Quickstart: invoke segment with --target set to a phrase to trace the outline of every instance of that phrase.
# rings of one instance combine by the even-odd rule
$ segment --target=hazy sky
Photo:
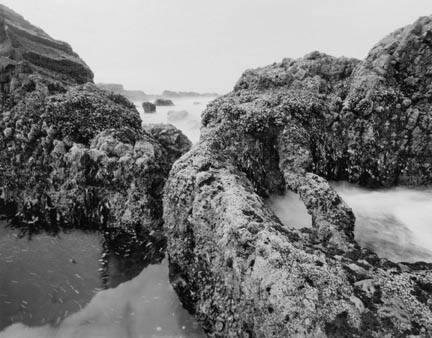
[[[176,0],[0,0],[4,4],[18,12],[55,38],[67,41],[94,71],[96,82],[112,82],[123,83],[127,89],[141,89],[149,93],[156,93],[165,89],[228,92],[245,69],[279,61],[284,57],[299,57],[313,50],[318,50],[337,56],[365,57],[368,51],[376,42],[395,29],[413,22],[417,17],[432,14],[432,0]]]

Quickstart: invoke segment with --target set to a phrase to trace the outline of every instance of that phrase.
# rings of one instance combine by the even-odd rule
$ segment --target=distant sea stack
[[[1,110],[0,125],[0,213],[8,215],[14,224],[30,231],[47,229],[54,231],[63,228],[102,229],[108,244],[113,240],[126,252],[145,248],[149,261],[162,259],[166,240],[162,232],[162,189],[172,164],[177,157],[189,150],[191,143],[181,132],[172,126],[164,125],[142,129],[139,114],[134,105],[122,95],[100,89],[93,84],[93,73],[66,43],[55,40],[8,8],[1,6],[0,15]]]
[[[365,337],[432,336],[432,264],[392,262],[357,244],[354,235],[355,218],[352,211],[328,182],[332,180],[348,181],[365,187],[420,186],[432,183],[432,17],[423,17],[410,26],[397,30],[378,43],[363,61],[313,52],[299,59],[285,59],[280,63],[244,72],[231,93],[212,101],[202,115],[201,140],[195,147],[174,164],[165,188],[164,201],[164,225],[167,235],[171,282],[182,301],[211,337]],[[305,229],[285,226],[263,202],[267,196],[287,191],[297,192],[312,218],[313,228]]]
[[[148,99],[148,95],[144,92],[140,90],[126,90],[123,85],[119,84],[114,84],[98,83],[97,86],[102,89],[121,95],[127,98],[132,102],[136,102],[143,101],[147,99]]]
[[[145,113],[152,113],[156,112],[156,105],[150,102],[143,102],[142,105],[143,109]]]
[[[174,104],[172,100],[163,98],[159,98],[155,100],[154,103],[157,106],[174,106]]]

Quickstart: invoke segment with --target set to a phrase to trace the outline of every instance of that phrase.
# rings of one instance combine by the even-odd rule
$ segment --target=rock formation
[[[18,223],[32,228],[55,229],[62,227],[99,228],[124,256],[142,247],[146,255],[160,259],[168,240],[170,280],[186,308],[194,314],[208,334],[219,337],[352,336],[432,336],[432,266],[424,263],[409,264],[391,262],[358,245],[354,238],[354,216],[351,210],[331,187],[326,180],[346,180],[366,186],[418,185],[431,183],[431,131],[430,83],[432,18],[422,18],[412,25],[397,31],[375,46],[364,61],[334,57],[314,52],[298,60],[286,59],[277,64],[245,72],[231,93],[214,101],[203,114],[202,136],[199,144],[187,153],[191,142],[173,126],[156,125],[143,128],[135,106],[123,96],[96,88],[90,70],[67,44],[55,40],[6,7],[0,6],[0,188],[0,212],[7,213]],[[283,225],[262,201],[268,194],[287,190],[298,193],[312,217],[313,229],[296,229]],[[161,201],[164,192],[164,209]]]
[[[412,25],[397,31],[375,46],[364,61],[334,57],[314,52],[298,60],[286,59],[270,66],[245,72],[231,93],[213,101],[203,114],[200,143],[175,163],[165,187],[164,204],[164,219],[168,245],[171,281],[186,308],[192,312],[209,335],[220,337],[289,337],[294,336],[329,337],[368,336],[432,336],[432,266],[428,264],[393,263],[358,245],[354,238],[354,216],[351,210],[331,187],[326,180],[344,180],[372,187],[402,184],[420,185],[432,182],[430,81],[432,21],[432,17],[419,19]],[[262,200],[270,194],[287,190],[298,193],[312,217],[313,228],[298,230],[283,225]]]
[[[155,100],[154,104],[157,106],[172,106],[175,104],[169,99],[167,99],[159,98]]]
[[[47,77],[62,81],[71,84],[82,84],[93,80],[93,74],[86,64],[84,63],[68,44],[53,39],[40,29],[32,25],[21,16],[4,6],[0,4],[0,64],[2,76],[2,87],[6,81],[11,72],[18,72],[15,67],[23,67],[22,72],[26,72],[27,65]],[[14,90],[14,86],[19,86],[19,77],[14,77],[15,81],[9,84]]]
[[[140,90],[129,90],[125,89],[123,85],[119,84],[98,83],[97,86],[101,89],[112,92],[116,94],[121,95],[127,98],[131,101],[134,102],[143,101],[148,99],[148,95],[144,92]]]
[[[150,102],[143,102],[142,105],[143,109],[145,113],[151,113],[156,112],[156,105]]]
[[[177,91],[165,90],[161,93],[163,97],[176,98],[205,97],[216,97],[220,95],[216,93],[201,93],[190,91]]]
[[[374,185],[381,184],[386,186],[398,184],[419,185],[428,184],[432,182],[432,118],[431,112],[432,84],[430,80],[432,63],[432,17],[422,17],[410,26],[400,29],[389,35],[373,48],[366,59],[355,71],[348,94],[344,102],[344,110],[340,120],[344,122],[342,126],[348,136],[347,162],[346,166],[352,169],[349,174],[351,180]]]
[[[149,256],[153,251],[164,252],[165,239],[162,233],[162,190],[172,163],[190,147],[190,143],[183,134],[171,126],[156,126],[145,131],[141,128],[141,121],[135,106],[123,96],[99,89],[94,85],[92,72],[67,44],[54,40],[41,30],[33,26],[17,14],[2,6],[0,16],[2,44],[0,46],[1,80],[0,161],[0,212],[9,214],[17,225],[25,225],[32,231],[38,229],[57,229],[61,227],[77,227],[103,230],[107,239],[114,239],[119,244],[125,239],[124,253],[134,250],[133,243],[138,245],[145,244]]]

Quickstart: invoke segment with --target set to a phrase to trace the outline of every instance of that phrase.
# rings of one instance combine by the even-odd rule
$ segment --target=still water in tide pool
[[[428,188],[423,189],[399,188],[376,190],[364,189],[351,184],[340,183],[331,183],[342,198],[352,209],[356,218],[355,229],[355,238],[360,245],[374,251],[378,256],[397,262],[415,262],[419,261],[432,262],[432,189]],[[292,227],[299,228],[312,226],[312,220],[299,196],[291,191],[283,195],[272,195],[266,202],[267,206],[271,208],[283,224]]]
[[[0,220],[0,337],[119,337],[200,337],[204,336],[198,325],[193,318],[182,306],[168,280],[168,265],[166,261],[145,267],[134,261],[122,261],[115,255],[104,250],[102,236],[96,232],[73,231],[52,236],[47,234],[20,237],[19,231],[6,227],[6,222]],[[127,271],[121,271],[122,267],[127,267]]]

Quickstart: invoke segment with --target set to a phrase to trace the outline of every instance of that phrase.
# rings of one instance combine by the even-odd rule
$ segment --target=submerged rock
[[[142,105],[143,108],[145,113],[151,113],[156,112],[156,105],[150,102],[143,102]]]
[[[429,170],[431,145],[428,76],[430,46],[427,38],[431,33],[430,18],[422,18],[413,25],[396,32],[375,47],[365,61],[332,57],[315,51],[298,60],[286,59],[277,64],[245,72],[231,93],[212,101],[202,116],[201,140],[198,145],[174,164],[165,188],[164,203],[164,218],[170,262],[170,279],[185,307],[192,312],[209,335],[221,337],[247,335],[251,337],[327,336],[380,336],[416,335],[427,336],[432,334],[432,265],[393,263],[358,245],[354,239],[354,214],[326,180],[347,180],[367,186],[386,186],[405,183],[416,184],[432,183],[432,176]],[[312,218],[312,229],[297,229],[284,226],[264,204],[264,198],[273,193],[288,190],[298,193]],[[414,76],[416,85],[403,84]],[[398,55],[396,62],[392,63],[394,55]]]
[[[166,99],[160,98],[158,99],[156,99],[154,103],[157,106],[174,106],[173,100],[172,102],[170,99]]]
[[[92,82],[92,73],[67,44],[53,40],[48,35],[5,7],[1,7],[0,17],[4,30],[3,38],[15,41],[12,48],[5,51],[8,41],[1,45],[1,70],[2,88],[0,126],[0,185],[1,189],[0,212],[9,214],[17,224],[24,225],[33,229],[57,229],[61,227],[76,227],[104,230],[106,238],[116,242],[118,248],[124,240],[123,254],[135,250],[134,244],[145,244],[145,251],[151,257],[152,249],[159,258],[164,251],[165,241],[162,231],[162,190],[172,164],[176,159],[190,148],[190,141],[172,126],[149,127],[145,132],[141,126],[141,120],[135,106],[123,96],[99,89]],[[160,142],[153,134],[157,135],[164,143]]]

